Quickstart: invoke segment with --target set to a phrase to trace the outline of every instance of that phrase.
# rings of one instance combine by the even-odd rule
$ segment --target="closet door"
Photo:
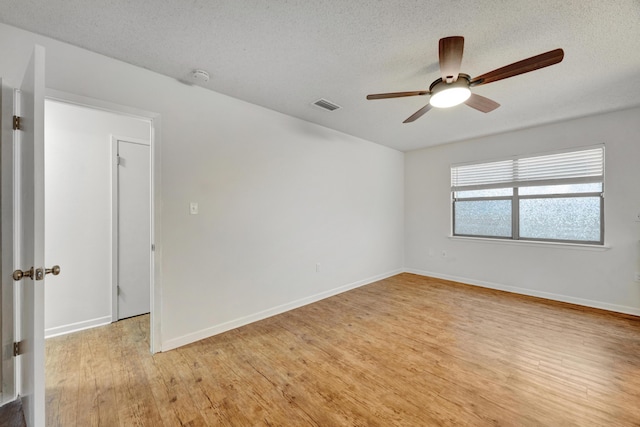
[[[118,319],[122,319],[150,312],[151,243],[150,216],[151,205],[150,184],[150,149],[148,145],[121,140],[117,141],[118,150],[117,227],[117,257]]]

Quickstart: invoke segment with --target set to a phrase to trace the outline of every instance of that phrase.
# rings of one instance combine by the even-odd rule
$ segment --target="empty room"
[[[393,1],[122,1],[0,0],[2,267],[2,352],[0,426],[439,426],[636,426],[640,425],[640,131],[640,3],[636,1]]]

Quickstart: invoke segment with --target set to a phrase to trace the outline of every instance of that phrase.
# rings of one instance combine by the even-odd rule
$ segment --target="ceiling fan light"
[[[466,101],[470,97],[471,93],[468,87],[448,85],[454,87],[446,87],[439,91],[432,94],[429,102],[433,107],[442,108],[449,108],[460,104]]]

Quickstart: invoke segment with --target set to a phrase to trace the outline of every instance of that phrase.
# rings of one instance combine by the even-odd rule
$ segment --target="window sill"
[[[538,247],[553,248],[579,250],[596,251],[598,252],[611,250],[611,246],[605,245],[578,244],[574,243],[546,242],[519,240],[493,239],[489,238],[454,236],[450,235],[448,238],[454,241],[461,241],[479,243],[488,243],[506,245],[512,245]]]

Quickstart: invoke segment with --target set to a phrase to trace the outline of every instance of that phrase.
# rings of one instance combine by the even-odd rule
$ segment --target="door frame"
[[[17,283],[10,277],[16,266],[14,255],[16,251],[16,244],[14,220],[19,204],[16,198],[14,171],[20,170],[16,163],[19,159],[19,150],[15,150],[15,137],[11,117],[18,112],[17,105],[18,99],[16,89],[8,85],[4,79],[0,78],[0,100],[1,104],[0,129],[0,209],[1,215],[0,246],[0,257],[1,261],[0,270],[1,277],[0,284],[2,288],[0,295],[1,313],[2,318],[0,335],[1,343],[1,369],[0,406],[14,400],[17,396],[19,372],[19,359],[13,356],[12,347],[18,336],[18,317],[20,313],[16,309],[18,305]]]
[[[150,134],[148,143],[150,147],[151,190],[151,216],[150,220],[151,232],[151,243],[154,249],[151,253],[150,298],[151,303],[150,322],[150,350],[152,354],[162,351],[161,331],[162,317],[162,271],[161,267],[162,263],[161,202],[161,119],[160,114],[132,107],[125,106],[105,101],[51,89],[46,89],[45,99],[108,112],[144,120],[150,122]],[[117,313],[112,313],[112,318],[117,317]],[[124,141],[132,138],[123,137]],[[111,280],[114,282],[116,275]],[[114,259],[111,264],[115,264]]]
[[[119,321],[119,301],[118,288],[119,266],[119,223],[120,219],[119,212],[119,187],[118,152],[118,144],[120,141],[130,143],[143,145],[151,148],[151,142],[143,139],[114,135],[111,135],[111,181],[112,211],[111,219],[112,241],[112,322]],[[151,281],[153,281],[153,232],[151,232],[150,244],[151,258],[150,273]],[[153,217],[153,185],[150,180],[151,210],[151,217]],[[150,295],[150,301],[153,301],[152,292]],[[151,163],[152,152],[150,152],[150,167]],[[150,293],[154,287],[150,285]]]

